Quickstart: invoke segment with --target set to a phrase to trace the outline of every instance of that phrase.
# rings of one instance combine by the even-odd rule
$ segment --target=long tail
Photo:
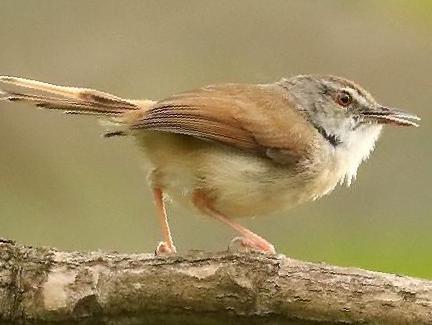
[[[35,105],[38,107],[47,109],[60,110],[70,114],[76,114],[119,117],[130,114],[138,114],[152,105],[154,102],[150,100],[136,100],[124,99],[111,94],[91,89],[72,87],[59,86],[47,83],[22,78],[5,76],[0,76],[0,82],[6,84],[21,88],[33,90],[36,94],[20,91],[17,92],[0,89],[0,100],[27,102]]]

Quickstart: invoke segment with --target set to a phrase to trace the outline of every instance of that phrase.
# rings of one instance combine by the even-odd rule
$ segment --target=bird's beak
[[[360,114],[365,118],[376,122],[380,124],[389,124],[399,126],[413,126],[417,127],[420,125],[413,121],[420,121],[420,118],[416,115],[412,114],[399,110],[378,105],[374,108],[366,111],[362,111]]]

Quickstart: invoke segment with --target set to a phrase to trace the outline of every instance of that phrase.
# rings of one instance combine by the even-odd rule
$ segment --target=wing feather
[[[308,149],[314,135],[302,113],[295,109],[293,103],[284,90],[276,85],[247,85],[228,84],[217,86],[210,86],[183,93],[158,102],[151,108],[131,123],[131,128],[155,130],[190,135],[203,139],[223,143],[244,150],[254,152],[272,159],[279,156],[278,152],[295,157],[301,157]],[[272,154],[268,155],[270,149]]]

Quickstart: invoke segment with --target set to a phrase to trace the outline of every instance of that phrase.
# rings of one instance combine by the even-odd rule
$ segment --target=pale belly
[[[216,144],[209,143],[189,137],[170,134],[157,133],[139,137],[139,142],[145,153],[150,164],[149,169],[153,172],[152,181],[154,186],[161,186],[166,194],[174,201],[183,205],[193,208],[192,199],[194,192],[201,191],[209,194],[213,200],[214,208],[229,217],[234,218],[238,217],[267,215],[284,211],[301,203],[315,199],[331,191],[336,185],[339,179],[334,177],[334,166],[327,169],[320,168],[315,164],[314,173],[302,173],[294,172],[292,166],[277,165],[267,159],[247,154],[240,151]]]

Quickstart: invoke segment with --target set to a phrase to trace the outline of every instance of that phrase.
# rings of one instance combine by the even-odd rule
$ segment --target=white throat
[[[342,141],[334,150],[334,154],[337,156],[336,158],[340,164],[341,170],[343,174],[340,180],[340,184],[345,183],[348,187],[355,180],[358,168],[362,162],[366,160],[374,149],[376,142],[380,135],[382,129],[381,125],[366,125],[361,125],[354,130],[350,128],[343,129],[339,128],[339,135]]]

